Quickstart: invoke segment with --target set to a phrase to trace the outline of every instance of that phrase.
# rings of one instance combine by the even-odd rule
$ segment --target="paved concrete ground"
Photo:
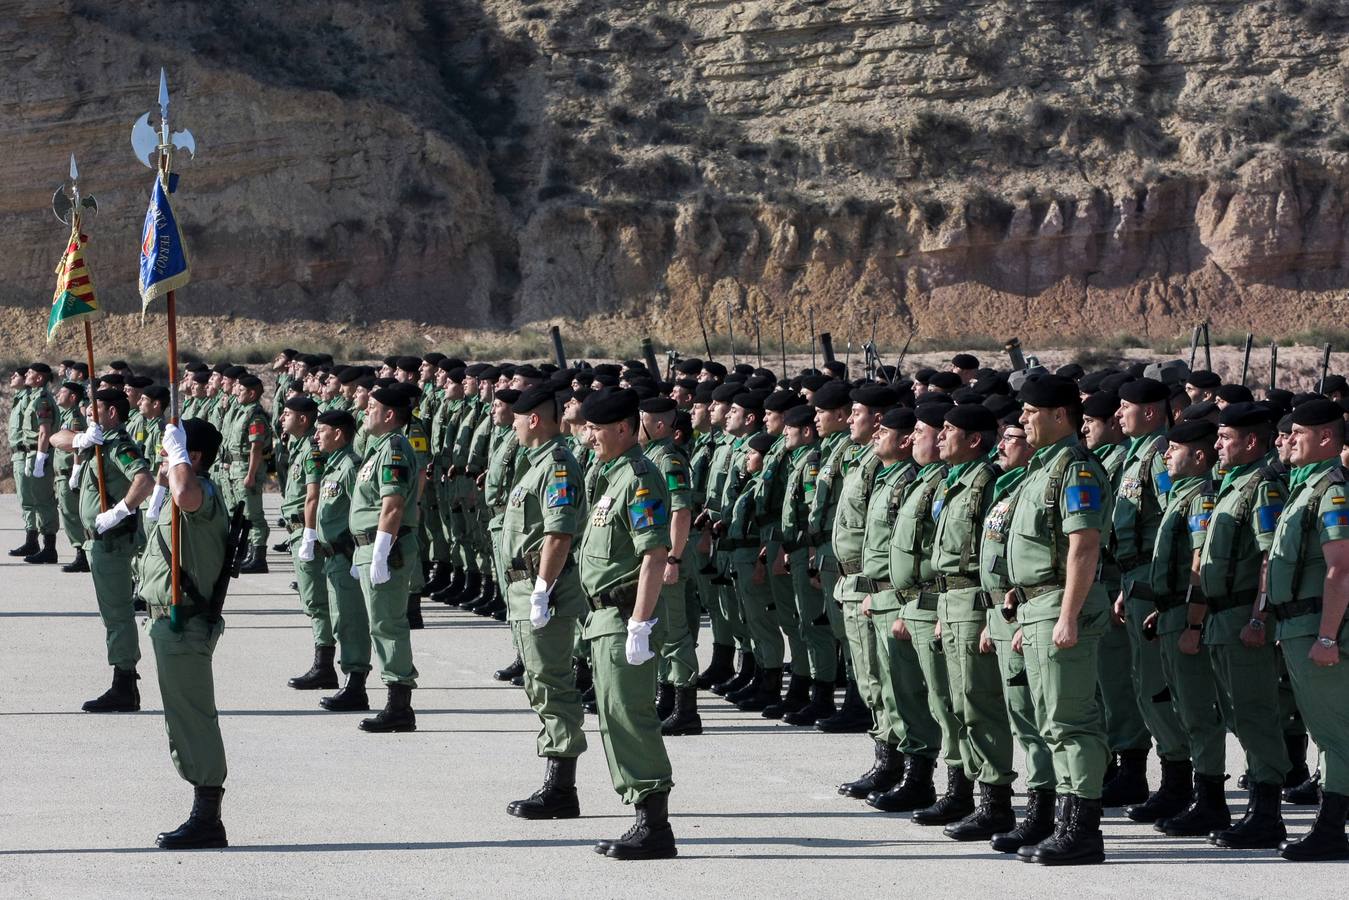
[[[236,581],[216,659],[217,692],[230,767],[224,814],[232,845],[226,852],[166,853],[153,848],[154,835],[184,819],[191,795],[168,760],[152,657],[142,661],[142,713],[96,717],[79,712],[80,703],[105,689],[109,674],[89,578],[0,558],[0,747],[0,896],[625,896],[844,896],[921,884],[928,895],[1025,897],[1038,890],[1108,896],[1167,896],[1219,892],[1229,896],[1295,895],[1314,879],[1342,876],[1344,869],[1288,864],[1265,852],[1222,852],[1194,840],[1169,839],[1115,816],[1107,824],[1108,866],[1050,871],[993,853],[984,845],[964,845],[836,794],[835,785],[869,766],[870,747],[865,736],[828,736],[742,714],[715,698],[705,703],[705,736],[669,740],[677,784],[671,803],[681,857],[660,863],[618,863],[590,852],[594,839],[622,834],[631,819],[612,791],[593,719],[586,721],[593,740],[578,773],[584,819],[529,823],[505,815],[505,803],[535,789],[543,768],[534,755],[535,720],[518,689],[492,682],[489,672],[510,660],[506,626],[439,606],[427,610],[428,629],[413,634],[422,687],[414,695],[420,730],[413,735],[377,736],[357,732],[354,716],[319,710],[316,695],[289,690],[285,679],[308,668],[310,631],[291,591],[289,562],[272,554],[272,574]],[[0,496],[0,550],[20,543],[16,498]],[[1304,807],[1290,814],[1296,831],[1304,831],[1312,812]],[[1240,758],[1233,742],[1228,765],[1236,772]]]

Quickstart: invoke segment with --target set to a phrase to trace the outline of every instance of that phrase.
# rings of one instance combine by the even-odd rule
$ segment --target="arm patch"
[[[1065,490],[1065,512],[1070,513],[1095,511],[1101,508],[1101,491],[1099,486],[1093,485],[1070,485]]]

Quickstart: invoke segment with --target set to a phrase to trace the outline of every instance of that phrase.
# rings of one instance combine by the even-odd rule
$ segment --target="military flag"
[[[167,190],[163,180],[157,174],[143,228],[139,273],[139,286],[143,307],[143,317],[152,301],[188,284],[190,280],[190,267],[185,244],[168,196],[176,186],[177,176],[169,174]]]
[[[63,256],[56,270],[57,283],[47,328],[47,341],[51,341],[59,325],[64,322],[96,318],[101,312],[95,294],[92,275],[85,258],[84,247],[88,240],[87,236],[79,233],[78,229],[73,229]]]

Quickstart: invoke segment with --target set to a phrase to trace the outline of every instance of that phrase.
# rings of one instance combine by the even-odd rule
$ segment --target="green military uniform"
[[[412,571],[418,564],[418,508],[419,482],[414,453],[406,437],[398,430],[372,437],[352,489],[348,525],[356,546],[353,563],[357,569],[367,609],[371,634],[384,683],[416,687],[417,671],[413,663],[407,609]],[[372,583],[370,568],[384,497],[404,497],[402,521],[388,560],[390,580],[378,585]]]
[[[1345,679],[1343,658],[1338,666],[1316,666],[1307,655],[1321,634],[1321,609],[1327,569],[1323,544],[1349,539],[1349,496],[1344,468],[1336,457],[1322,462],[1293,468],[1290,478],[1290,496],[1274,531],[1267,570],[1268,609],[1276,623],[1274,638],[1279,642],[1299,709],[1312,739],[1323,754],[1323,790],[1340,795],[1349,794],[1349,679]],[[1349,615],[1335,633],[1324,636],[1340,641],[1341,655],[1349,629]]]
[[[755,571],[759,564],[761,545],[757,525],[757,498],[761,483],[757,473],[752,475],[746,471],[750,434],[734,439],[721,504],[722,516],[728,527],[722,544],[729,552],[730,565],[734,575],[730,593],[748,632],[750,648],[758,668],[781,675],[784,659],[784,640],[773,611],[773,595],[766,576],[756,582]]]
[[[880,732],[884,715],[877,658],[876,638],[869,620],[861,614],[861,604],[870,592],[869,585],[859,584],[863,566],[863,550],[869,498],[882,463],[869,445],[859,446],[841,442],[834,457],[836,468],[830,470],[830,480],[839,484],[833,491],[835,511],[830,532],[830,547],[839,572],[832,597],[836,604],[841,604],[841,614],[857,689],[871,713],[873,737]],[[820,506],[823,487],[817,485],[816,508]],[[823,469],[819,480],[826,477]]]
[[[362,464],[348,445],[323,458],[316,518],[316,529],[319,543],[315,559],[320,558],[328,585],[330,630],[339,645],[339,665],[344,674],[370,672],[371,646],[370,623],[360,581],[351,575],[355,546],[349,527],[350,509],[357,472]]]
[[[31,389],[26,398],[21,416],[21,431],[18,446],[23,449],[15,455],[14,468],[23,514],[25,529],[43,535],[55,535],[60,522],[56,500],[54,466],[50,458],[45,462],[42,476],[34,476],[34,469],[38,448],[39,428],[46,426],[50,435],[57,430],[57,406],[48,390],[43,387]]]
[[[786,501],[787,484],[791,474],[791,466],[784,436],[778,435],[764,457],[762,470],[759,477],[760,486],[756,493],[755,520],[758,525],[758,536],[765,552],[765,577],[771,592],[773,617],[777,628],[786,639],[789,648],[794,678],[808,679],[808,651],[802,635],[801,623],[797,610],[792,573],[774,574],[774,563],[785,547],[781,527],[781,512]]]
[[[211,619],[203,604],[225,564],[228,516],[221,494],[208,478],[198,477],[203,496],[201,507],[191,513],[179,511],[181,568],[192,577],[194,591],[184,586],[179,600],[181,629],[173,630],[169,612],[173,601],[171,581],[171,518],[167,504],[151,533],[144,563],[141,593],[150,608],[145,628],[153,645],[171,755],[180,777],[196,787],[220,787],[228,774],[216,707],[212,665],[213,653],[225,626],[222,618]]]
[[[1272,545],[1273,535],[1288,494],[1283,478],[1262,461],[1235,466],[1223,476],[1209,520],[1200,560],[1200,590],[1207,607],[1203,636],[1229,717],[1227,722],[1246,752],[1246,770],[1253,783],[1282,785],[1291,765],[1280,722],[1278,650],[1271,638],[1255,649],[1246,647],[1240,640],[1240,632],[1250,619],[1259,588],[1261,561]]]
[[[709,582],[715,590],[715,595],[721,618],[727,623],[738,651],[752,655],[752,642],[735,589],[731,574],[735,570],[729,545],[723,538],[714,542]],[[715,523],[729,519],[733,509],[725,504],[738,439],[723,431],[721,442],[713,449],[709,467],[705,504],[710,520]]]
[[[426,520],[438,514],[433,498],[434,492],[423,490],[419,492],[419,554],[419,564],[413,568],[410,584],[411,593],[419,593],[426,582],[426,575],[430,565],[430,551],[432,538],[426,526]],[[425,423],[415,411],[403,431],[414,453],[414,475],[420,480],[430,462],[430,443]],[[334,398],[345,403],[345,397]]]
[[[245,505],[245,514],[250,524],[250,541],[260,554],[264,551],[271,531],[263,511],[262,495],[266,474],[265,457],[269,454],[271,446],[271,432],[266,413],[260,403],[238,405],[221,430],[228,452],[226,464],[231,489],[226,498],[236,503],[242,501]],[[248,474],[250,450],[255,446],[260,448],[264,458],[256,473],[254,485],[249,489],[244,486]]]
[[[856,676],[842,611],[837,601],[837,586],[842,574],[832,544],[832,532],[837,511],[839,489],[843,481],[845,464],[858,449],[850,440],[847,431],[838,431],[821,438],[818,444],[820,459],[810,517],[808,521],[808,532],[815,550],[815,565],[826,600],[825,609],[836,644],[842,650],[846,669],[850,678]]]
[[[1098,800],[1108,756],[1103,720],[1096,697],[1096,645],[1108,621],[1110,600],[1100,582],[1092,584],[1078,617],[1078,642],[1071,648],[1056,648],[1052,632],[1060,613],[1066,581],[1065,562],[1070,534],[1091,529],[1100,530],[1103,544],[1109,535],[1113,500],[1104,468],[1072,435],[1034,452],[1007,530],[1008,580],[1027,598],[1017,608],[1029,685],[1040,721],[1040,729],[1053,755],[1058,794]]]
[[[1158,642],[1146,640],[1142,632],[1143,622],[1154,608],[1149,589],[1150,566],[1147,555],[1155,543],[1156,530],[1164,510],[1170,483],[1163,456],[1167,443],[1163,431],[1131,439],[1121,474],[1114,508],[1110,547],[1112,556],[1122,573],[1122,586],[1126,599],[1126,622],[1130,635],[1132,658],[1130,669],[1139,706],[1148,729],[1156,742],[1158,755],[1164,760],[1183,761],[1191,758],[1187,739],[1174,707],[1163,674]]]
[[[698,532],[690,531],[689,543],[693,548],[693,568],[685,577],[692,577],[700,606],[707,612],[714,646],[734,648],[737,638],[722,608],[720,586],[712,582],[717,561],[714,553],[704,553],[696,547],[700,542]],[[700,435],[695,439],[689,465],[691,486],[691,500],[698,511],[714,502],[712,485],[713,461],[718,449],[730,439],[722,430],[714,430]],[[690,627],[697,628],[696,618],[690,617]]]
[[[787,463],[790,467],[780,510],[780,532],[790,568],[791,581],[802,643],[812,681],[833,684],[836,678],[838,657],[836,640],[830,627],[826,606],[827,600],[822,587],[813,584],[809,562],[811,544],[808,527],[820,464],[818,445],[796,447]],[[797,671],[798,656],[793,650],[793,672]]]
[[[93,459],[95,449],[91,447],[80,452],[79,506],[81,519],[91,543],[87,551],[100,615],[106,630],[108,664],[123,670],[134,670],[140,658],[133,608],[132,567],[143,545],[140,532],[139,512],[135,511],[116,526],[101,534],[96,533],[96,519],[101,511],[98,468]],[[129,437],[122,427],[105,432],[101,448],[108,509],[112,509],[126,494],[135,476],[153,474],[140,449]]]
[[[310,618],[314,645],[318,647],[334,647],[335,640],[330,613],[330,602],[325,567],[326,560],[315,554],[313,559],[306,561],[299,559],[305,525],[305,509],[308,487],[321,481],[324,462],[311,430],[307,435],[293,438],[291,443],[290,464],[283,489],[280,513],[286,523],[295,571],[297,587],[304,613]]]
[[[165,420],[163,416],[152,418],[142,418],[139,424],[138,439],[146,458],[150,460],[158,460],[160,456]]]
[[[978,569],[980,537],[999,471],[986,457],[956,465],[949,470],[933,504],[936,521],[932,552],[932,568],[941,592],[937,609],[954,714],[960,725],[960,753],[967,778],[987,785],[1009,785],[1013,781],[1011,728],[1001,690],[1001,675],[996,655],[980,652],[980,637],[987,623],[987,612],[994,604],[991,596],[982,587]]]
[[[74,470],[77,454],[53,448],[52,462],[55,475],[55,487],[61,524],[73,548],[78,549],[84,548],[87,540],[87,534],[80,516],[78,487],[72,488],[69,482]],[[57,430],[84,431],[87,426],[86,419],[78,405],[59,410]]]
[[[500,527],[501,553],[505,561],[503,588],[507,604],[507,615],[524,668],[525,697],[542,722],[536,746],[539,757],[576,757],[586,749],[581,699],[572,662],[579,622],[589,610],[581,585],[578,567],[569,559],[551,587],[550,600],[551,618],[541,629],[532,625],[530,599],[541,558],[542,545],[547,535],[577,536],[583,525],[584,503],[581,470],[559,435],[536,447],[522,450],[524,469],[509,491]]]
[[[694,558],[690,541],[686,541],[677,581],[674,585],[664,584],[661,591],[661,610],[657,613],[664,627],[665,639],[660,649],[662,680],[679,689],[697,685],[698,663],[694,638],[690,629],[687,599],[687,569],[692,566]],[[689,478],[689,463],[683,451],[670,437],[651,442],[644,450],[644,454],[665,479],[671,516],[681,510],[692,510],[693,503]]]
[[[625,650],[628,621],[633,611],[642,557],[656,548],[669,546],[668,495],[661,475],[635,446],[616,458],[601,464],[589,505],[589,515],[577,552],[582,588],[592,608],[584,627],[584,636],[590,643],[599,722],[613,785],[626,803],[637,803],[652,794],[669,792],[674,782],[654,704],[659,665],[654,658],[635,666],[628,663]],[[657,622],[650,636],[652,646],[658,646],[663,636]]]

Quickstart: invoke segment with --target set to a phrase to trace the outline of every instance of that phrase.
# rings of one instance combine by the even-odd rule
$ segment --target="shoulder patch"
[[[1322,526],[1326,528],[1349,528],[1349,510],[1343,509],[1336,509],[1323,512],[1321,516],[1322,520]]]
[[[1097,511],[1101,508],[1101,489],[1095,485],[1071,485],[1065,488],[1065,511],[1069,513]]]
[[[663,498],[651,496],[649,491],[645,489],[639,489],[635,498],[628,506],[629,525],[634,530],[648,529],[665,525],[668,520],[668,513]]]
[[[1165,471],[1157,473],[1154,477],[1154,482],[1156,490],[1158,494],[1166,494],[1170,491],[1172,484],[1171,476]]]
[[[1284,507],[1283,503],[1260,506],[1256,513],[1256,521],[1259,532],[1266,533],[1274,531]],[[1271,495],[1276,498],[1281,496],[1275,493]]]
[[[649,460],[644,456],[639,455],[632,458],[631,467],[633,473],[639,476],[647,474],[650,470]]]

